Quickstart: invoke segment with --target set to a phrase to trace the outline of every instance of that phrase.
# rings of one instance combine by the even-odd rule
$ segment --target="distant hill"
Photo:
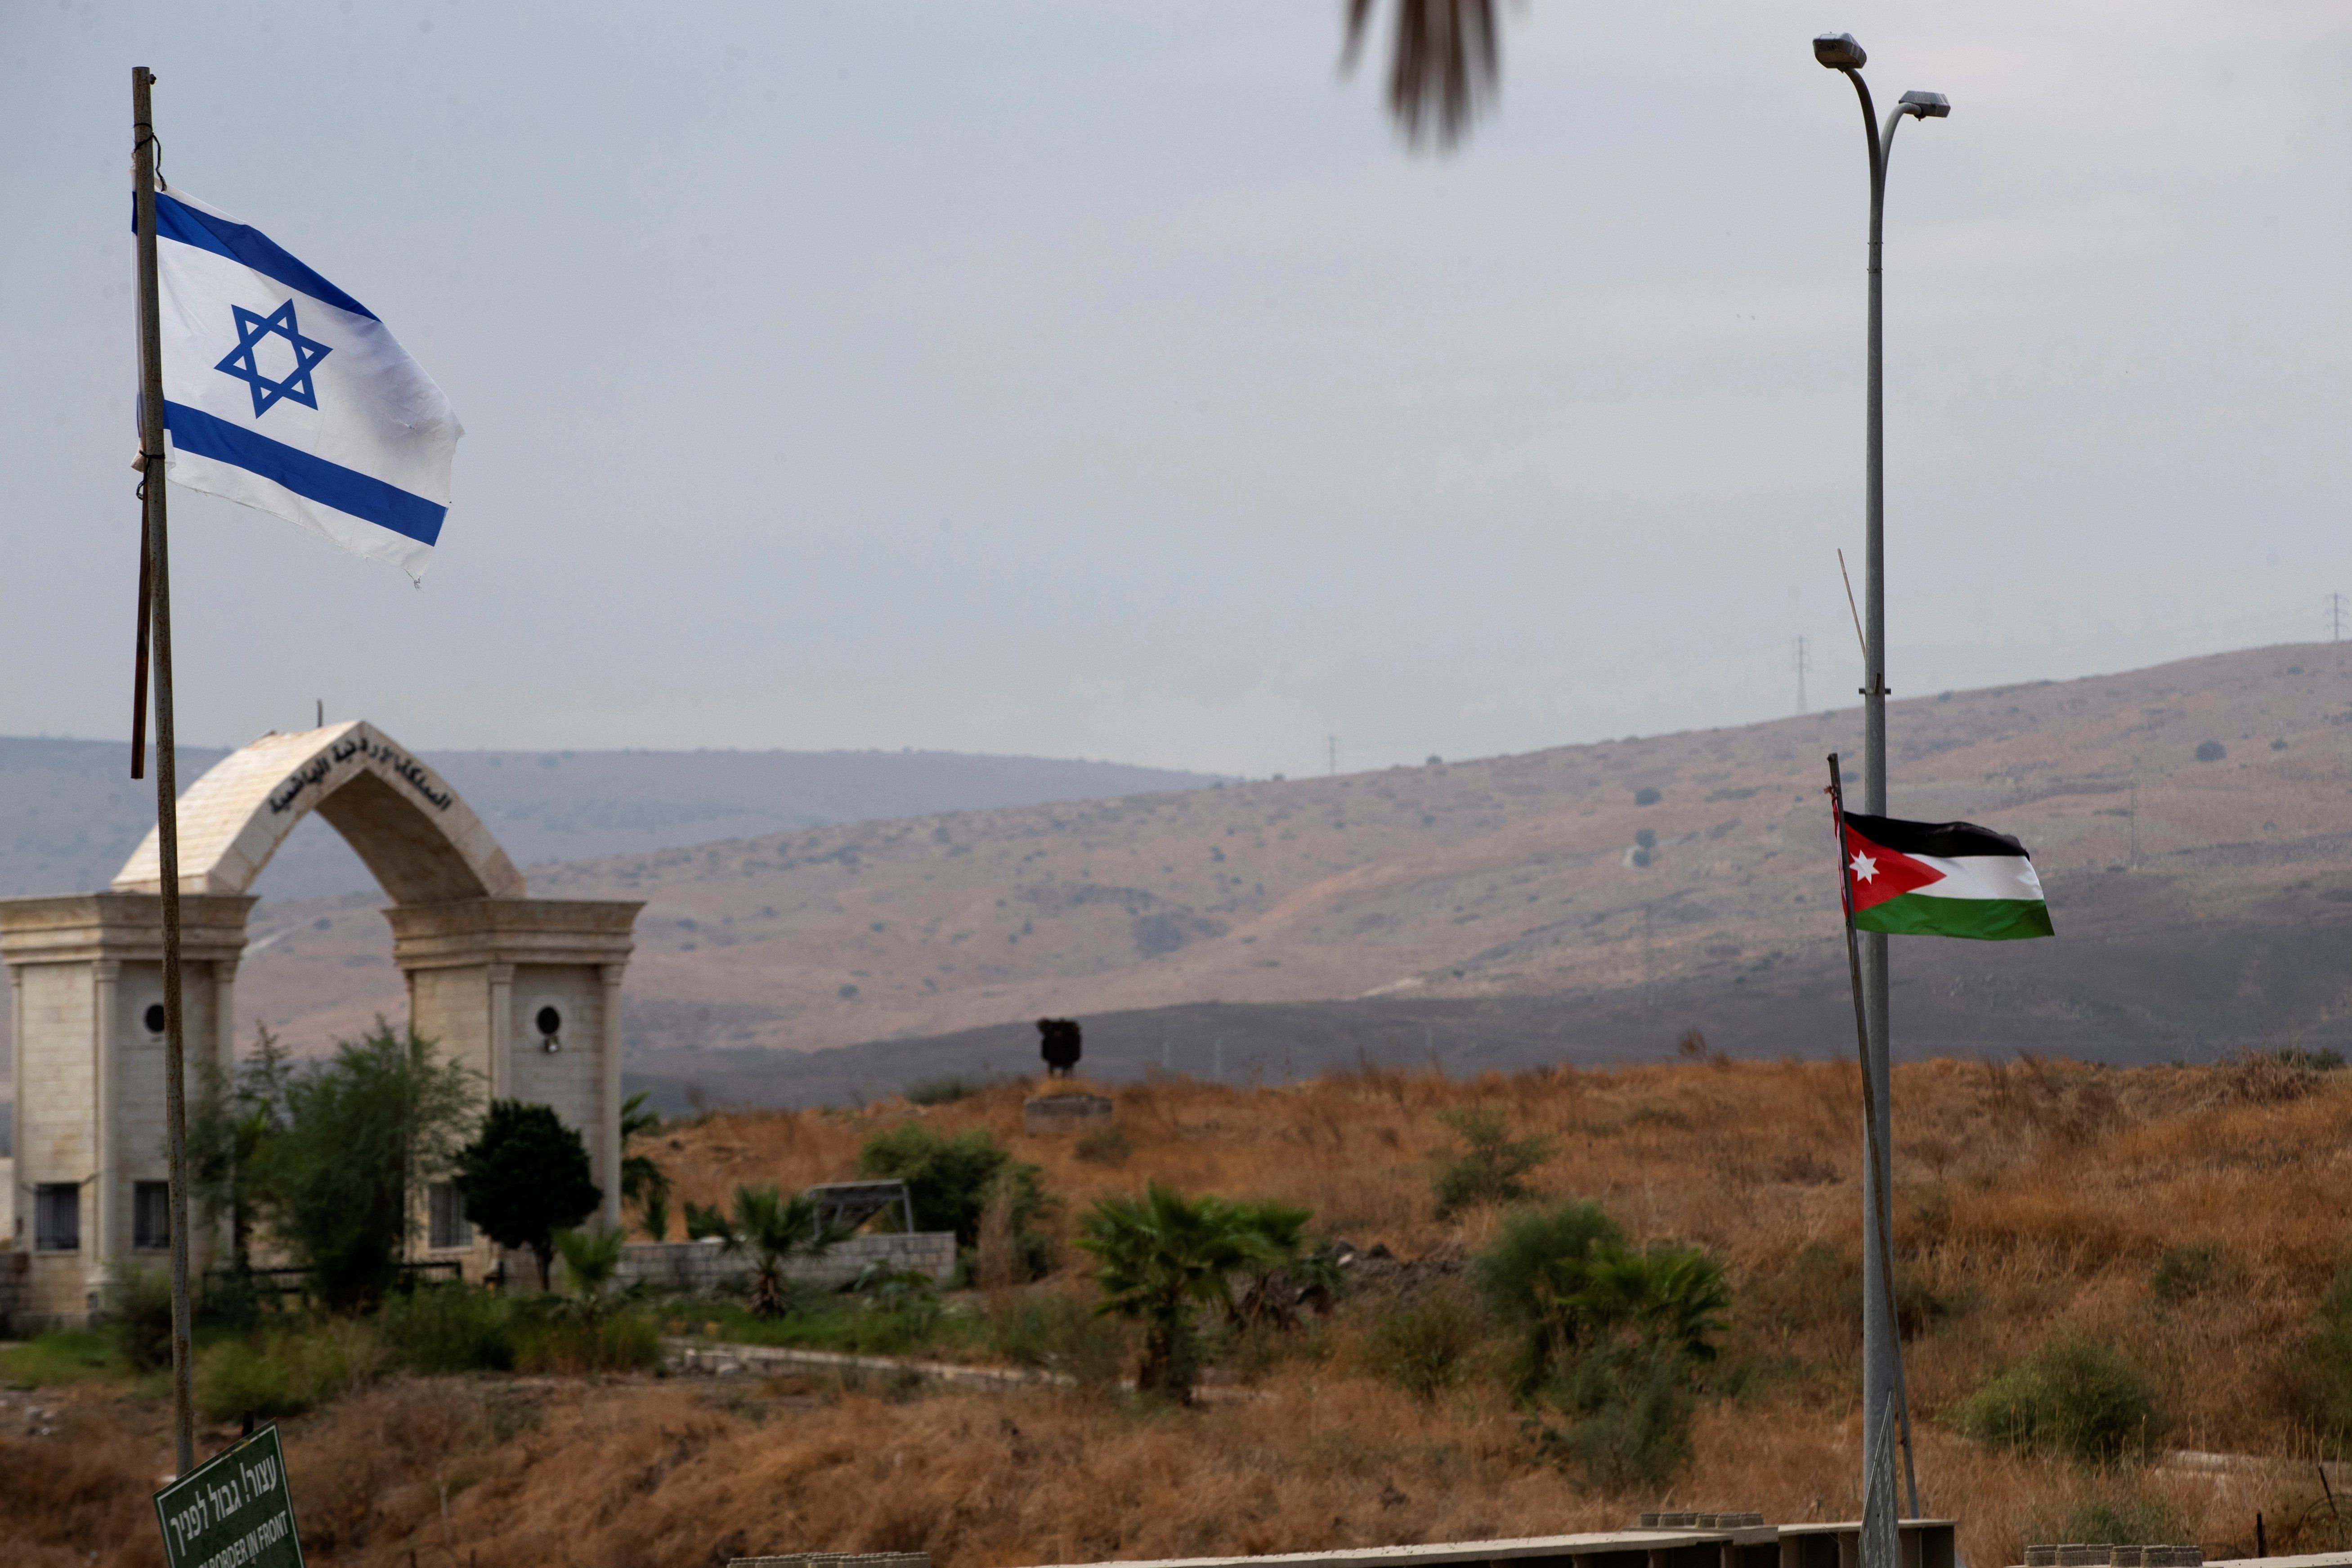
[[[1201,787],[1213,776],[1103,763],[923,752],[433,752],[431,760],[488,824],[516,863],[583,859],[862,820]],[[0,897],[104,888],[154,821],[152,784],[128,778],[128,746],[111,742],[0,738]],[[299,899],[373,889],[368,870],[331,829],[314,821],[299,828],[266,870],[262,889],[274,898]],[[226,752],[184,746],[177,762],[183,789]]]
[[[1034,1056],[1026,1019],[1061,1014],[1089,1019],[1088,1062],[1129,1073],[1159,1064],[1205,1076],[1222,1034],[1229,1074],[1303,1072],[1357,1053],[1475,1065],[1661,1055],[1690,1026],[1731,1053],[1815,1055],[1852,1049],[1824,799],[1824,753],[1859,752],[1858,712],[1835,713],[1379,773],[865,821],[530,869],[537,892],[646,899],[625,994],[633,1069],[680,1094],[694,1081],[719,1099],[826,1098],[940,1070],[1026,1070]],[[1895,813],[1976,820],[2021,835],[2038,856],[2061,934],[2055,942],[1990,944],[1903,939],[1896,974],[1896,1038],[1905,1054],[2044,1051],[2131,1061],[2197,1057],[2267,1042],[2352,1047],[2352,648],[2300,646],[2237,652],[2113,676],[1902,699],[1891,710]],[[401,990],[373,895],[261,908],[239,1002],[310,1044],[399,1010]]]

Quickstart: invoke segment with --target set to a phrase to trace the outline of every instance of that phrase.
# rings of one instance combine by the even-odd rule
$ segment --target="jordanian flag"
[[[1986,940],[2022,939],[2054,935],[2041,885],[2027,851],[2018,839],[1965,822],[1933,824],[1846,813],[1842,818],[1852,920],[1858,930],[1897,934],[1925,934]]]

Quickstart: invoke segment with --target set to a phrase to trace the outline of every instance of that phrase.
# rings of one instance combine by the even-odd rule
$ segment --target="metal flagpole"
[[[1949,104],[1939,93],[1907,90],[1881,127],[1863,70],[1867,53],[1850,34],[1822,34],[1811,44],[1817,63],[1845,75],[1857,93],[1869,156],[1870,201],[1867,245],[1865,579],[1864,696],[1864,782],[1865,812],[1882,816],[1886,810],[1886,630],[1885,606],[1882,248],[1885,181],[1893,138],[1904,118],[1944,118]],[[1866,1227],[1880,1232],[1880,1247],[1864,1247],[1864,1406],[1865,1413],[1864,1488],[1874,1489],[1894,1468],[1874,1451],[1877,1427],[1870,1417],[1891,1400],[1903,1411],[1907,1434],[1907,1405],[1901,1397],[1901,1359],[1884,1219],[1892,1210],[1884,1155],[1892,1137],[1889,944],[1884,932],[1858,941],[1853,930],[1851,889],[1846,901],[1849,947],[1863,1035],[1863,1069],[1872,1165],[1864,1183]],[[1864,1568],[1894,1568],[1894,1564],[1867,1563]]]
[[[143,66],[132,72],[137,238],[141,297],[142,465],[145,549],[142,571],[152,595],[148,608],[155,724],[157,818],[162,911],[169,1221],[172,1278],[172,1360],[176,1473],[184,1476],[194,1467],[191,1364],[184,1030],[168,556],[155,201],[156,161],[150,94],[155,75]]]
[[[1866,1227],[1871,1233],[1871,1252],[1877,1261],[1887,1321],[1899,1332],[1891,1257],[1891,1171],[1879,1133],[1878,1096],[1874,1086],[1870,1034],[1865,1013],[1863,972],[1855,926],[1851,862],[1847,858],[1840,758],[1833,752],[1827,758],[1838,855],[1845,940],[1854,1005],[1865,1114],[1866,1152],[1872,1170],[1873,1203]],[[1909,1517],[1920,1518],[1906,1382],[1898,1336],[1893,1345],[1893,1386],[1891,1401],[1898,1414]],[[1874,1429],[1865,1405],[1865,1436]],[[1866,1476],[1866,1484],[1874,1485],[1874,1476]]]

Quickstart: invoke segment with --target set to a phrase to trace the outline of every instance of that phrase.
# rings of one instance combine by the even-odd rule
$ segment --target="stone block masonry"
[[[918,1272],[944,1286],[952,1277],[956,1267],[956,1244],[953,1233],[862,1234],[837,1244],[818,1258],[795,1258],[787,1265],[787,1277],[795,1282],[827,1289],[846,1285],[877,1259],[895,1270]],[[631,1244],[625,1247],[617,1277],[624,1282],[646,1281],[682,1291],[707,1292],[747,1278],[752,1262],[747,1252],[728,1253],[717,1240]]]

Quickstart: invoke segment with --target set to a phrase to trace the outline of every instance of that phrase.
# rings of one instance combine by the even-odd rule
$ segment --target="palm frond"
[[[1433,144],[1441,151],[1451,151],[1466,135],[1475,119],[1495,97],[1499,84],[1499,34],[1493,0],[1392,0],[1395,17],[1387,88],[1390,114],[1410,145]],[[1343,69],[1351,68],[1370,26],[1376,0],[1349,0]]]

